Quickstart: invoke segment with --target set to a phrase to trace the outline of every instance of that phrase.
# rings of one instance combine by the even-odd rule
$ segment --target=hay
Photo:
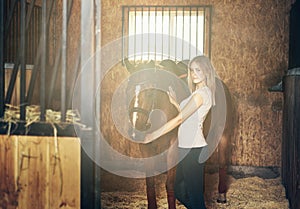
[[[8,107],[5,111],[4,118],[0,120],[4,121],[2,122],[15,123],[20,122],[20,107],[7,104],[7,108]],[[31,105],[26,107],[26,118],[25,120],[26,124],[25,126],[27,127],[33,123],[40,122],[40,117],[41,113],[40,111],[40,107],[36,105]],[[61,112],[57,111],[54,111],[50,109],[47,109],[46,112],[45,116],[46,120],[45,122],[53,124],[62,124],[61,119]],[[80,116],[77,110],[67,110],[66,115],[66,122],[64,123],[71,123],[79,125],[84,127],[84,125],[79,122],[80,120]]]
[[[224,209],[222,208],[231,209],[280,209],[288,209],[289,207],[288,201],[285,197],[285,190],[281,183],[281,178],[271,179],[264,179],[257,177],[253,177],[238,179],[229,176],[230,186],[227,195],[227,203],[221,204],[216,202],[217,194],[217,185],[218,173],[213,174],[206,174],[206,178],[205,197],[207,209]],[[127,191],[107,192],[103,191],[101,194],[102,209],[124,208],[125,209],[138,209],[147,208],[147,204],[146,191],[142,191],[126,192]],[[164,190],[164,186],[162,183],[157,190],[158,191],[157,200],[158,208],[164,209],[168,209],[166,193]],[[184,209],[185,207],[178,202],[176,202],[178,209]]]
[[[4,117],[0,119],[0,122],[4,122],[8,123],[8,126],[7,135],[10,135],[12,124],[16,124],[19,122],[25,122],[25,128],[29,127],[31,124],[36,123],[42,122],[44,123],[48,123],[52,125],[55,138],[57,137],[57,129],[55,125],[57,125],[62,128],[63,128],[67,125],[68,125],[72,124],[77,125],[82,128],[83,128],[87,127],[85,125],[80,123],[80,116],[77,110],[67,110],[66,114],[66,118],[65,122],[61,122],[61,112],[50,110],[52,109],[47,109],[46,112],[45,117],[45,121],[40,121],[40,117],[41,113],[40,111],[40,107],[36,105],[26,106],[26,117],[25,121],[21,121],[20,118],[20,107],[7,104],[7,108],[8,107],[5,111]]]

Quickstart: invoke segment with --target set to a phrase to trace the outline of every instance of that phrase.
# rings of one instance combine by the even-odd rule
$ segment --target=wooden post
[[[65,122],[66,116],[66,84],[67,60],[67,30],[68,32],[67,25],[67,12],[68,14],[67,8],[68,8],[67,4],[67,0],[63,0],[62,23],[62,55],[61,70],[62,68],[61,75],[61,121],[64,122]]]
[[[80,133],[81,142],[82,146],[81,157],[82,162],[81,173],[81,208],[90,209],[96,209],[101,208],[100,195],[101,191],[100,186],[100,169],[95,162],[90,158],[96,158],[99,153],[99,146],[96,132],[98,129],[96,128],[98,116],[94,115],[99,113],[97,109],[101,102],[95,98],[97,87],[99,80],[100,70],[95,67],[100,65],[100,60],[95,60],[95,54],[98,44],[100,44],[99,32],[94,29],[101,29],[100,22],[100,12],[101,8],[100,3],[102,1],[96,0],[98,1],[81,1],[81,56],[80,89],[81,93],[80,97],[80,107],[81,121],[92,130]]]
[[[42,5],[42,27],[41,46],[42,51],[41,60],[40,79],[40,119],[41,121],[45,121],[45,115],[46,111],[45,102],[46,96],[45,98],[46,90],[46,83],[45,85],[46,79],[46,53],[47,55],[46,51],[47,29],[47,1],[45,0],[43,0]]]
[[[286,189],[286,193],[291,205],[291,209],[296,209],[300,207],[300,190],[298,184],[299,183],[300,167],[299,163],[300,159],[300,131],[299,127],[300,121],[300,88],[299,90],[300,82],[300,67],[298,74],[293,74],[289,73],[284,79],[284,90],[284,101],[283,124],[282,161],[282,168],[283,182]]]
[[[25,0],[21,0],[20,3],[21,3],[21,7],[20,26],[21,26],[20,31],[21,36],[20,39],[20,63],[21,67],[20,86],[20,120],[24,121],[26,117],[26,106],[25,102],[26,82],[26,60],[25,56],[26,38],[26,25],[25,27],[26,21],[26,2]]]
[[[4,115],[5,103],[4,104],[5,94],[5,78],[4,59],[4,39],[5,35],[4,30],[4,17],[5,19],[4,1],[1,1],[0,4],[0,82],[0,117],[1,119]]]
[[[285,76],[283,81],[284,85],[284,98],[283,121],[282,155],[282,177],[283,183],[286,189],[286,195],[289,200],[291,209],[298,209],[300,206],[300,190],[299,186],[300,178],[300,131],[299,127],[300,121],[300,88],[299,90],[300,82],[300,58],[299,60],[300,52],[300,22],[298,21],[300,17],[300,1],[298,0],[292,5],[290,13],[290,25],[289,48],[289,68],[286,76]]]

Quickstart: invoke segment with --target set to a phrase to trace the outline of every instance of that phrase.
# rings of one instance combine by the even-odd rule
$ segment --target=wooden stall
[[[82,135],[78,136],[74,131],[73,122],[66,122],[68,118],[67,113],[74,103],[78,104],[81,114],[81,119],[89,128],[86,135],[93,136],[90,130],[94,121],[88,121],[91,117],[85,113],[90,113],[95,108],[86,108],[85,103],[93,106],[93,102],[81,99],[81,92],[77,93],[74,100],[73,93],[76,80],[81,68],[94,50],[95,43],[91,39],[85,39],[90,45],[82,50],[86,46],[81,39],[84,35],[95,38],[95,28],[91,27],[88,33],[81,34],[82,27],[92,25],[84,21],[88,20],[81,17],[82,10],[84,16],[93,17],[94,13],[99,10],[99,5],[95,6],[94,1],[67,0],[52,1],[44,0],[3,0],[0,4],[0,108],[0,209],[11,208],[96,208],[100,203],[100,196],[97,192],[99,188],[95,186],[97,172],[94,163],[81,147],[79,141],[86,139]],[[34,123],[28,125],[28,106],[38,106],[40,112],[35,116]],[[19,109],[13,121],[7,120],[7,110],[11,107]],[[56,122],[49,122],[47,117],[48,111],[55,111],[59,112]],[[93,86],[93,82],[86,83],[82,78],[83,83],[77,84],[82,86],[82,91],[87,86]],[[55,136],[53,127],[57,128],[57,139]],[[14,69],[4,68],[8,65]],[[30,64],[30,70],[26,69]]]
[[[300,53],[300,25],[299,21],[300,15],[300,1],[298,0],[292,6],[290,12],[290,24],[289,57],[289,67],[287,73],[283,79],[284,100],[283,123],[282,153],[282,177],[283,183],[286,189],[286,195],[290,202],[291,209],[296,209],[300,208],[300,186],[299,188],[300,180],[300,116],[300,88],[299,90],[300,82],[300,61],[299,57]]]
[[[300,195],[299,181],[300,167],[299,161],[300,157],[300,131],[299,127],[300,121],[300,92],[299,88],[300,84],[300,70],[297,74],[290,74],[286,76],[284,80],[285,84],[284,86],[285,90],[284,114],[283,119],[283,132],[282,155],[282,172],[283,184],[285,185],[287,197],[289,198],[292,209],[296,209],[300,207],[300,201],[299,203]]]
[[[12,95],[11,102],[10,104],[16,106],[20,105],[20,90],[19,92],[20,86],[20,72],[18,72],[16,80],[16,84],[13,91]],[[13,64],[8,64],[8,62],[5,66],[5,80],[8,81],[11,79],[13,70]],[[33,67],[32,65],[27,65],[26,68],[26,77],[28,78],[26,82],[26,87],[28,90],[29,84],[29,83],[31,76],[31,71]],[[5,84],[5,91],[7,91],[9,85],[7,81]]]

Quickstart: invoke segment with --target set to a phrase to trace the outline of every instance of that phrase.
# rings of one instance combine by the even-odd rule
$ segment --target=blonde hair
[[[194,63],[202,70],[206,78],[206,84],[211,91],[212,93],[212,104],[215,105],[215,97],[216,83],[215,85],[216,74],[215,70],[210,61],[206,56],[200,55],[202,56],[197,56],[195,57],[190,61],[188,66],[190,70],[190,68],[191,64]],[[195,89],[195,84],[192,82],[191,73],[189,69],[188,72],[188,79],[187,77],[189,90],[193,92]]]

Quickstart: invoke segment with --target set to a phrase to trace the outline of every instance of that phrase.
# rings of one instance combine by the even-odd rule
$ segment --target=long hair
[[[192,59],[189,63],[189,68],[190,69],[191,63],[195,63],[203,72],[206,78],[206,84],[211,91],[212,93],[212,104],[215,105],[215,97],[216,83],[215,85],[216,74],[215,70],[209,59],[205,56],[201,55],[202,56],[197,56]],[[195,89],[195,85],[192,81],[191,74],[190,70],[189,70],[188,71],[188,79],[187,77],[188,82],[188,86],[191,92],[193,92]]]

